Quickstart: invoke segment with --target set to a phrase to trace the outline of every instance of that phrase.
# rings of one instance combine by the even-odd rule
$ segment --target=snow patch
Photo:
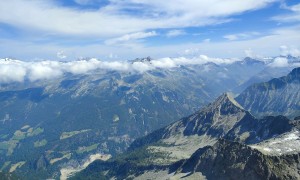
[[[290,154],[299,153],[300,151],[300,133],[298,130],[290,132],[277,137],[269,139],[260,143],[250,146],[262,152],[263,153],[271,155],[277,155]]]
[[[285,140],[295,140],[299,138],[299,137],[296,133],[300,133],[297,131],[298,132],[289,134],[286,138],[283,139]]]
[[[271,152],[273,150],[267,147],[266,147],[262,149],[265,151]]]

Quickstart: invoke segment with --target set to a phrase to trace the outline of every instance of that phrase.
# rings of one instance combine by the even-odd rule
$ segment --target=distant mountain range
[[[249,83],[251,78],[265,75],[263,79],[269,79],[284,75],[298,63],[295,59],[286,67],[272,67],[273,60],[256,60],[249,57],[244,60],[224,64],[213,63],[181,65],[173,68],[157,68],[142,73],[105,70],[97,70],[86,74],[76,75],[67,73],[63,77],[41,81],[26,81],[22,83],[1,83],[0,90],[0,170],[6,172],[13,172],[18,175],[26,173],[28,180],[35,177],[46,178],[60,178],[62,170],[71,174],[86,167],[90,162],[96,159],[106,159],[124,152],[135,139],[146,135],[196,111],[216,98],[225,91],[235,91],[240,92],[245,84]],[[223,118],[232,119],[224,124],[218,117],[210,121],[211,112],[207,114],[207,122],[191,121],[185,122],[189,129],[184,130],[178,137],[184,142],[193,142],[196,136],[203,136],[201,143],[193,148],[182,146],[182,148],[189,148],[183,153],[179,151],[182,157],[187,158],[198,148],[212,145],[226,134],[228,140],[238,140],[238,142],[251,143],[255,142],[255,134],[247,134],[248,129],[243,130],[244,125],[239,125],[240,130],[236,132],[231,129],[237,129],[231,126],[237,122],[244,122],[248,118],[254,122],[258,121],[251,114],[241,108],[236,108],[232,105],[233,99],[223,98],[232,109],[228,113],[232,114],[234,119],[229,118],[226,114],[221,113]],[[129,63],[152,63],[152,58],[140,58]],[[129,149],[134,149],[148,140],[136,140]],[[272,120],[265,120],[259,126],[269,128],[268,124]],[[250,123],[253,131],[258,131],[258,125]],[[207,130],[213,123],[216,127],[212,130]],[[179,160],[176,156],[169,162],[175,162]],[[259,134],[260,139],[270,137]],[[164,137],[171,136],[173,132],[168,132]],[[183,129],[182,124],[176,128]],[[154,143],[152,136],[145,136],[150,138]],[[162,136],[155,135],[159,140]],[[210,134],[215,134],[212,139]],[[258,82],[262,79],[257,78]]]
[[[295,68],[288,75],[279,78],[275,78],[267,82],[259,83],[252,85],[240,94],[236,99],[241,105],[250,111],[254,114],[262,116],[263,115],[280,115],[280,114],[292,117],[298,116],[300,113],[300,68]]]

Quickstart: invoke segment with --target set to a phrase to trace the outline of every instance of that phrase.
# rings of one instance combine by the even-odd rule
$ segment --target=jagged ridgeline
[[[7,172],[12,172],[23,178],[32,179],[38,177],[43,179],[66,177],[85,168],[89,163],[96,159],[104,160],[124,152],[135,139],[146,135],[196,111],[219,96],[224,92],[243,88],[251,82],[258,82],[287,74],[294,66],[294,62],[287,67],[274,69],[271,65],[272,60],[259,60],[248,58],[244,60],[228,63],[183,64],[172,68],[157,68],[141,72],[104,70],[102,69],[82,74],[67,73],[59,78],[32,82],[28,79],[21,83],[0,83],[0,171]],[[210,121],[214,113],[206,113],[204,122],[196,121],[191,121],[187,118],[180,124],[174,124],[183,134],[171,135],[178,130],[167,132],[163,129],[158,131],[155,136],[149,136],[142,140],[135,141],[130,150],[146,142],[162,144],[166,146],[150,147],[159,154],[168,153],[171,158],[166,163],[176,162],[182,159],[186,159],[199,148],[214,144],[217,140],[210,136],[222,137],[227,133],[233,141],[237,138],[243,140],[248,144],[255,141],[253,132],[244,128],[239,130],[241,137],[236,137],[236,132],[231,131],[232,125],[241,118],[246,119],[255,119],[247,112],[241,108],[230,110],[231,107],[240,106],[232,104],[232,100],[228,100],[221,113],[234,115]],[[148,58],[140,58],[126,63],[130,66],[136,64],[144,66],[151,66],[155,60]],[[177,139],[183,140],[175,143],[195,142],[196,146],[179,146],[170,153],[168,147]],[[18,61],[8,59],[4,63],[21,63]],[[222,102],[229,98],[224,97],[217,101]],[[158,141],[162,136],[168,140]],[[179,148],[185,148],[186,152],[182,152]],[[210,129],[211,124],[216,128]],[[187,127],[184,131],[181,126]],[[284,123],[284,117],[280,122]],[[266,123],[272,122],[266,119]]]
[[[214,102],[203,108],[199,111],[189,116],[171,124],[133,142],[127,152],[119,156],[106,161],[96,161],[74,177],[72,179],[83,179],[88,178],[95,179],[99,178],[134,179],[177,179],[181,178],[186,179],[300,179],[300,120],[290,120],[283,116],[270,116],[262,118],[256,118],[243,108],[229,95],[225,93]]]
[[[247,109],[254,114],[259,116],[268,115],[285,115],[292,118],[297,117],[300,113],[300,67],[293,69],[288,75],[279,78],[275,78],[267,82],[259,83],[250,86],[237,97],[236,100]]]

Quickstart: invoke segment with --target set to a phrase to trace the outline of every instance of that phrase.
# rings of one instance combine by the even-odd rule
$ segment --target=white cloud
[[[289,66],[288,61],[288,59],[282,57],[278,57],[274,59],[274,61],[268,66],[275,67],[288,67]]]
[[[255,32],[244,32],[246,33],[231,34],[223,36],[223,38],[227,39],[228,40],[233,41],[237,40],[250,38],[256,36],[260,34],[261,33]]]
[[[21,57],[25,60],[31,60],[37,57],[41,57],[49,59],[57,59],[56,54],[59,51],[63,49],[66,54],[68,54],[68,60],[76,59],[79,57],[96,57],[100,59],[108,59],[108,54],[112,52],[118,54],[118,58],[114,60],[127,60],[134,59],[137,57],[141,57],[150,56],[155,58],[183,56],[187,56],[191,57],[203,54],[210,56],[220,57],[224,58],[229,57],[245,57],[245,49],[251,48],[252,51],[261,56],[265,57],[276,56],[280,54],[278,48],[283,45],[287,45],[296,49],[300,49],[300,26],[288,26],[288,27],[272,29],[266,34],[262,34],[254,38],[246,39],[242,39],[238,41],[212,41],[208,43],[201,42],[197,43],[188,43],[174,44],[155,46],[140,46],[136,48],[127,48],[116,46],[110,46],[97,43],[83,46],[58,44],[53,43],[49,44],[41,44],[31,43],[24,41],[0,39],[0,53],[2,57]]]
[[[177,36],[184,35],[187,33],[183,30],[170,30],[172,31],[168,31],[166,35],[168,37],[176,37]]]
[[[286,56],[290,55],[296,57],[300,57],[300,50],[296,48],[292,47],[289,47],[285,45],[281,45],[283,46],[280,46],[281,54],[282,56]]]
[[[80,74],[85,74],[90,73],[96,70],[110,70],[130,72],[136,72],[141,73],[158,68],[164,68],[162,69],[179,67],[181,65],[199,65],[204,64],[209,62],[213,62],[217,64],[228,64],[237,61],[237,59],[233,59],[211,58],[205,55],[201,55],[193,58],[178,57],[180,58],[164,58],[153,60],[152,59],[151,63],[145,62],[134,62],[134,63],[122,61],[101,61],[94,58],[87,60],[81,60],[69,62],[49,61],[36,61],[30,62],[15,60],[11,60],[7,61],[4,59],[0,59],[0,83],[18,82],[22,82],[26,79],[32,81],[46,80],[58,78],[63,77],[65,73]]]
[[[91,57],[108,58],[110,52],[117,53],[119,58],[128,59],[137,57],[150,55],[156,57],[160,57],[173,56],[185,49],[193,48],[197,48],[201,49],[201,53],[226,57],[232,57],[233,51],[237,57],[242,54],[244,49],[254,46],[253,44],[241,47],[232,42],[224,43],[220,42],[212,42],[208,43],[208,38],[204,42],[167,45],[163,45],[148,47],[143,46],[142,39],[148,37],[130,38],[133,34],[145,34],[153,32],[159,32],[163,29],[183,29],[187,27],[196,27],[223,23],[231,21],[232,15],[238,15],[250,11],[260,9],[280,0],[244,0],[240,1],[232,0],[215,0],[211,1],[203,0],[176,0],[172,1],[150,0],[113,0],[105,1],[99,9],[88,9],[62,6],[59,1],[49,0],[10,0],[8,1],[0,1],[0,22],[19,29],[24,35],[23,39],[0,39],[0,54],[5,57],[12,56],[24,59],[44,58],[55,59],[57,52],[63,49],[68,56],[66,59],[74,59],[80,57]],[[75,0],[80,4],[89,4],[103,0]],[[248,40],[250,38],[243,38],[237,37],[241,40]],[[276,43],[272,48],[278,48],[278,43]],[[290,43],[283,42],[279,45]],[[41,41],[44,37],[47,41]],[[69,42],[61,42],[66,39]],[[247,43],[245,41],[241,42],[241,44]],[[115,45],[121,45],[121,48]],[[251,43],[254,41],[247,41]],[[257,46],[264,46],[260,44]]]
[[[254,53],[253,53],[252,49],[248,48],[250,49],[247,49],[244,51],[246,55],[246,57],[251,57],[249,58],[255,57]]]
[[[124,35],[120,37],[107,40],[105,43],[109,45],[118,45],[126,43],[132,41],[134,41],[142,39],[151,37],[159,35],[154,31],[150,31],[152,32],[140,32],[128,34]]]
[[[56,35],[78,36],[78,35],[87,37],[108,38],[120,36],[131,33],[147,31],[151,29],[166,28],[179,28],[201,26],[226,22],[230,20],[229,16],[245,12],[246,11],[260,9],[278,0],[245,0],[241,1],[231,0],[216,0],[212,1],[202,0],[175,0],[171,1],[151,0],[130,0],[126,1],[110,0],[109,4],[97,10],[86,10],[70,8],[61,6],[54,1],[38,0],[10,0],[8,1],[0,1],[0,22],[26,30],[30,30],[36,32],[44,32]],[[86,0],[76,1],[82,4],[90,2]],[[137,13],[127,13],[129,12],[139,12]]]
[[[155,67],[151,65],[147,64],[149,63],[138,62],[134,62],[132,65],[132,69],[137,72],[141,73],[147,71],[155,69]]]
[[[64,74],[63,73],[60,68],[60,64],[58,62],[44,61],[43,62],[39,62],[33,63],[28,66],[28,76],[27,76],[30,81],[44,80],[56,78],[60,77]]]
[[[239,39],[238,38],[238,36],[236,35],[225,35],[224,38],[230,40],[231,41]]]
[[[300,20],[300,3],[298,3],[298,4],[290,6],[288,6],[285,4],[282,5],[282,8],[290,11],[290,13],[283,15],[276,16],[272,18],[273,20],[281,22],[299,22]]]
[[[208,38],[206,39],[204,39],[203,41],[204,43],[208,43],[212,40]]]
[[[109,53],[109,55],[107,57],[110,59],[117,59],[118,57],[119,56],[113,53]]]
[[[57,56],[59,59],[63,59],[67,58],[67,57],[64,52],[65,51],[59,51],[58,53],[57,51]]]
[[[26,68],[20,65],[18,61],[8,62],[4,61],[6,60],[1,60],[3,61],[0,61],[0,82],[4,83],[17,82],[23,82],[26,74]]]
[[[201,52],[199,48],[189,48],[187,49],[186,49],[178,53],[180,56],[185,56],[194,57],[201,54],[198,54]]]
[[[69,72],[73,74],[85,74],[96,69],[97,69],[101,62],[97,60],[93,59],[89,60],[84,60],[69,62],[65,63],[61,63],[61,67],[65,72]]]
[[[248,57],[253,58],[258,60],[267,61],[268,61],[269,57],[267,57],[267,58],[254,52],[252,49],[253,48],[249,48],[245,50],[244,51],[244,52],[247,58]]]
[[[102,71],[111,70],[125,72],[143,73],[150,70],[157,69],[166,69],[179,67],[182,65],[204,65],[211,62],[219,65],[224,64],[229,64],[243,60],[236,58],[214,58],[204,55],[197,55],[190,57],[164,58],[160,58],[152,60],[151,63],[147,62],[139,62],[117,61],[101,61],[95,58],[87,59],[89,60],[81,60],[64,62],[58,61],[26,61],[14,60],[0,59],[0,83],[21,82],[25,80],[34,81],[54,79],[62,77],[66,74],[87,74],[96,71]],[[282,57],[274,58],[269,65],[271,67],[284,67],[289,66],[288,59]],[[187,54],[200,54],[200,49],[195,48],[191,48],[184,51]],[[258,40],[252,40],[254,44],[260,44],[257,42],[273,39],[274,35],[266,38]],[[282,52],[290,52],[292,49],[286,46],[281,46]],[[248,56],[255,56],[251,48],[245,51]],[[241,41],[232,43],[236,46],[240,46],[244,47]],[[208,46],[212,43],[202,43]],[[226,47],[223,44],[220,48]],[[224,44],[228,46],[227,43]]]

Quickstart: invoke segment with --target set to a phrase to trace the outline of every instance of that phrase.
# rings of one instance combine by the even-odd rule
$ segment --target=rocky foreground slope
[[[96,161],[74,177],[74,179],[83,179],[88,177],[92,179],[102,178],[131,179],[176,179],[180,178],[187,179],[300,179],[300,158],[299,138],[300,124],[299,120],[290,120],[283,116],[271,116],[260,119],[255,118],[247,111],[242,108],[236,101],[227,94],[224,94],[215,101],[189,117],[180,120],[164,128],[158,130],[144,137],[134,141],[127,152],[106,162],[102,161]],[[269,144],[281,146],[275,149]],[[295,146],[291,146],[287,148],[286,144],[296,144]]]

